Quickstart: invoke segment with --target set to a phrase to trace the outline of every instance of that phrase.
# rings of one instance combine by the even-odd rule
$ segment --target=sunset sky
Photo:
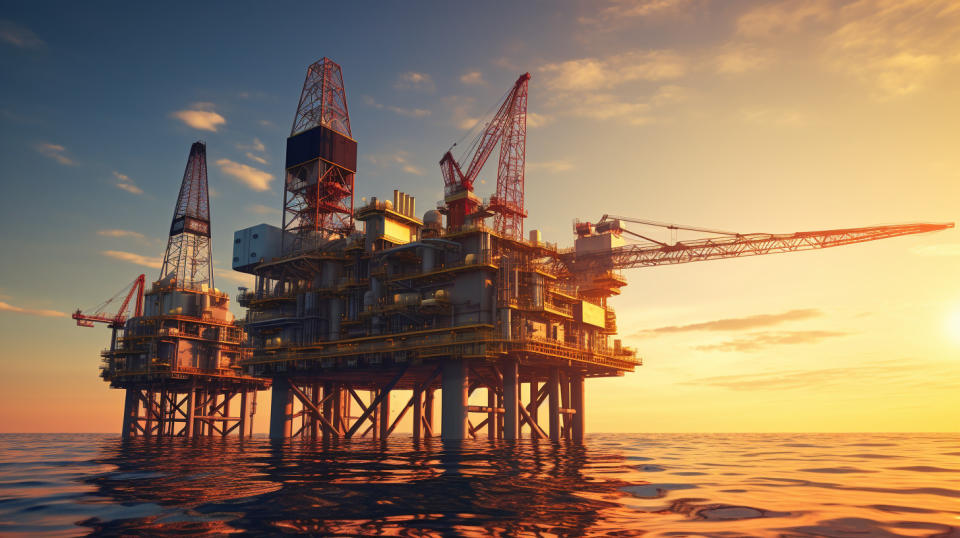
[[[342,65],[353,132],[360,148],[356,198],[389,197],[395,187],[416,196],[420,213],[442,198],[438,161],[526,70],[531,72],[527,145],[527,229],[541,229],[545,240],[572,246],[572,219],[596,220],[605,213],[745,232],[788,232],[919,221],[956,222],[960,185],[960,8],[955,0],[783,1],[627,0],[608,2],[461,2],[312,4],[231,2],[192,5],[64,4],[5,3],[0,16],[0,182],[0,431],[119,432],[123,394],[96,377],[100,350],[108,345],[107,328],[76,328],[68,313],[100,303],[143,272],[155,280],[190,143],[207,141],[217,287],[233,293],[250,278],[230,270],[232,231],[262,222],[279,224],[284,150],[307,65],[326,55]],[[960,431],[960,232],[952,230],[821,251],[630,270],[623,295],[613,299],[624,344],[636,348],[646,363],[632,375],[587,383],[587,428],[592,432],[783,431]],[[256,430],[266,432],[269,397],[260,395]],[[495,165],[476,187],[482,197],[493,193]]]

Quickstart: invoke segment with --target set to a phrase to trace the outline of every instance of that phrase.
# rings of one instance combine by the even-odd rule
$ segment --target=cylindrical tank
[[[342,308],[341,301],[340,299],[335,298],[329,301],[330,305],[329,332],[329,339],[334,340],[339,339],[340,327],[340,320]]]
[[[435,266],[435,250],[430,247],[424,247],[422,255],[422,272],[428,272],[433,270]]]
[[[534,306],[538,307],[543,305],[544,301],[544,287],[542,275],[535,273],[531,274],[531,299]]]

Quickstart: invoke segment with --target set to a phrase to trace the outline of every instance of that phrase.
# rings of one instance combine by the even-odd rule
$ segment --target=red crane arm
[[[127,318],[126,314],[132,298],[136,295],[133,312],[133,317],[143,316],[143,298],[145,283],[145,275],[141,274],[132,282],[120,307],[115,314],[105,313],[106,308],[126,291],[127,287],[123,288],[119,293],[94,309],[94,313],[86,314],[79,309],[71,317],[76,320],[78,326],[93,327],[95,322],[106,323],[113,325],[123,325]]]
[[[676,264],[730,258],[819,249],[908,235],[938,231],[955,227],[953,223],[914,223],[910,224],[802,232],[791,234],[751,234],[728,237],[702,239],[680,242],[670,245],[629,245],[600,252],[577,255],[568,258],[567,263],[578,271],[592,269],[621,269]]]
[[[440,162],[442,172],[446,186],[461,185],[468,190],[472,190],[473,183],[483,166],[486,162],[500,138],[512,115],[518,94],[523,93],[521,89],[530,78],[530,73],[525,73],[518,78],[513,87],[508,93],[492,120],[487,125],[480,138],[477,148],[465,173],[462,170],[450,151],[444,154]]]

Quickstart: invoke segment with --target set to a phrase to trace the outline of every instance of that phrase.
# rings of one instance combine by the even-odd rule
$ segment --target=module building
[[[273,380],[270,437],[387,437],[407,412],[412,411],[414,438],[440,434],[447,440],[482,435],[516,439],[524,428],[534,437],[581,439],[584,431],[584,379],[622,375],[640,364],[634,352],[610,340],[616,329],[616,316],[605,300],[626,282],[612,272],[604,271],[604,278],[586,281],[563,270],[556,245],[542,242],[536,231],[527,238],[510,237],[488,226],[486,205],[468,189],[451,185],[445,203],[418,216],[414,198],[396,189],[391,199],[373,199],[358,208],[352,207],[357,145],[351,136],[340,67],[325,58],[310,67],[288,146],[282,227],[263,224],[234,233],[234,269],[256,275],[254,289],[242,290],[236,300],[248,309],[244,323],[252,353],[243,361],[253,375]],[[389,395],[396,390],[412,391],[404,407],[391,417]],[[442,423],[434,423],[435,390],[441,390]]]

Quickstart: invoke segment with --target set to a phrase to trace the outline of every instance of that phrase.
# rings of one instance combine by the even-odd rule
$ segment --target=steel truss
[[[294,438],[308,440],[323,440],[364,438],[386,441],[408,414],[412,413],[412,437],[416,441],[439,436],[448,439],[470,438],[515,439],[525,436],[535,439],[558,441],[562,439],[581,441],[584,434],[584,372],[570,368],[534,366],[520,367],[516,361],[458,360],[453,362],[463,367],[463,375],[454,377],[450,386],[443,365],[413,373],[404,367],[377,381],[363,380],[353,372],[340,376],[333,375],[274,378],[270,436],[275,439]],[[438,389],[443,402],[441,424],[455,424],[451,431],[442,432],[433,415]],[[405,391],[409,396],[398,412],[391,412],[391,396],[394,391]],[[486,405],[467,405],[477,391],[487,396]],[[525,400],[521,390],[525,383],[527,388]],[[461,423],[463,432],[454,431]],[[463,399],[456,393],[462,388]]]
[[[123,438],[140,437],[184,437],[217,436],[226,437],[234,433],[241,438],[252,435],[252,420],[256,405],[256,390],[243,387],[225,387],[214,384],[201,384],[194,380],[189,386],[172,388],[165,385],[130,387],[126,389],[122,434]],[[239,409],[232,407],[236,414],[231,414],[231,405],[239,398]]]

